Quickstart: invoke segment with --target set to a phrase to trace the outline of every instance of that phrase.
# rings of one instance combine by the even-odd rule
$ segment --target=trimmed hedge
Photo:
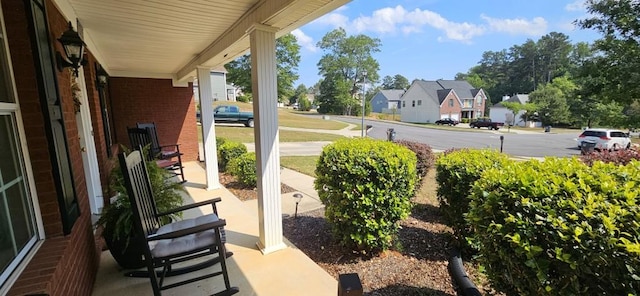
[[[451,149],[447,151],[436,160],[436,180],[438,184],[437,194],[440,206],[440,210],[448,225],[452,227],[455,235],[463,248],[466,248],[466,238],[470,237],[470,227],[465,220],[465,216],[469,210],[469,206],[471,191],[474,182],[479,179],[484,171],[491,168],[499,168],[510,162],[506,155],[500,153],[494,150]]]
[[[405,147],[412,151],[416,154],[417,159],[416,168],[419,179],[422,180],[427,174],[429,170],[433,167],[435,160],[431,147],[429,145],[421,143],[404,140],[394,142]],[[417,182],[418,189],[423,182]]]
[[[544,161],[514,162],[487,170],[474,185],[471,206],[467,219],[473,227],[474,241],[479,247],[479,261],[485,268],[492,287],[509,295],[637,295],[640,290],[640,209],[639,205],[640,162],[633,161],[627,166],[598,162],[589,167],[577,159],[561,159],[549,158]]]
[[[236,158],[230,160],[228,164],[227,169],[231,175],[235,176],[239,182],[243,184],[248,186],[253,187],[257,186],[256,163],[256,156],[254,152],[249,152],[251,153],[246,153]]]
[[[241,143],[229,140],[224,140],[220,146],[218,152],[218,165],[220,171],[225,172],[227,168],[229,161],[242,155],[247,153],[247,149],[245,145]]]
[[[338,240],[344,245],[364,252],[379,251],[389,248],[397,234],[399,226],[398,221],[408,217],[412,205],[410,200],[413,196],[417,179],[416,170],[416,155],[408,149],[390,142],[365,138],[339,140],[324,147],[317,164],[315,186],[321,200],[325,206],[325,216]]]

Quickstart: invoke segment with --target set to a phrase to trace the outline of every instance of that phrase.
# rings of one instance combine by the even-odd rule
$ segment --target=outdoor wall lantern
[[[303,197],[303,195],[299,193],[296,193],[292,196],[295,198],[296,202],[296,206],[295,211],[294,218],[297,218],[298,206],[299,203]]]
[[[106,86],[108,82],[108,75],[106,71],[101,66],[97,66],[96,69],[96,79],[97,87],[101,88]]]
[[[57,63],[59,71],[61,71],[67,67],[72,67],[74,75],[78,78],[78,69],[81,65],[85,65],[84,54],[85,45],[78,33],[74,30],[71,22],[68,23],[68,29],[63,33],[61,37],[57,39],[63,46],[65,56],[64,57],[58,52],[56,53]]]

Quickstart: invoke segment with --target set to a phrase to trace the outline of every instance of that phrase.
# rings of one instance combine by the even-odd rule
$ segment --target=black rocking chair
[[[149,152],[145,155],[149,161],[154,160],[158,166],[171,172],[172,172],[172,176],[180,176],[182,183],[186,182],[184,175],[183,167],[181,159],[181,154],[177,145],[172,145],[177,149],[171,154],[162,155],[164,154],[158,151],[159,147],[154,146],[153,136],[155,129],[145,128],[127,128],[128,134],[132,150],[141,147],[149,147]]]
[[[161,290],[168,289],[213,277],[223,275],[224,285],[224,290],[213,295],[232,295],[240,291],[235,287],[231,287],[227,270],[226,258],[232,254],[226,252],[224,244],[225,239],[223,228],[226,224],[225,220],[219,219],[216,205],[221,199],[217,198],[180,207],[164,213],[158,213],[155,203],[148,174],[142,152],[138,150],[127,155],[123,152],[118,156],[133,213],[134,229],[141,239],[130,243],[142,244],[147,271],[145,275],[149,276],[155,296],[161,295]],[[172,265],[211,255],[213,261],[220,264],[222,270],[163,286],[165,276],[183,274],[204,268],[202,263],[184,267],[179,271],[172,269]],[[214,213],[191,219],[180,220],[166,225],[161,224],[160,217],[206,205],[211,205]]]

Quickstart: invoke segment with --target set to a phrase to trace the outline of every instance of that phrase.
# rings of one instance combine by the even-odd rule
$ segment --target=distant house
[[[541,123],[537,122],[531,122],[527,123],[522,119],[522,115],[526,112],[523,110],[519,111],[514,117],[513,114],[514,113],[502,105],[502,102],[514,102],[519,103],[524,105],[529,102],[529,94],[516,94],[511,96],[503,96],[502,101],[496,104],[490,108],[490,117],[492,121],[496,121],[508,123],[512,121],[512,125],[520,126],[522,127],[527,126],[532,127],[541,126]]]
[[[405,90],[397,90],[382,90],[375,94],[371,100],[372,112],[381,113],[399,113],[400,105],[400,97],[404,94]]]
[[[486,102],[486,96],[483,90],[473,88],[467,81],[461,80],[440,80],[432,81],[418,80],[413,82],[409,88],[401,98],[400,102],[401,116],[401,121],[405,122],[422,123],[432,123],[439,119],[448,118],[459,120],[463,118],[477,118],[483,116]]]

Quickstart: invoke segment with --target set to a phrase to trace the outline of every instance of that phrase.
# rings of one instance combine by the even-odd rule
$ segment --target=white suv
[[[605,150],[617,150],[625,148],[626,149],[630,148],[631,144],[630,138],[628,134],[624,132],[619,130],[605,129],[595,129],[588,129],[584,130],[577,140],[578,142],[578,148],[582,148],[583,142],[592,142],[596,144],[594,149]]]

